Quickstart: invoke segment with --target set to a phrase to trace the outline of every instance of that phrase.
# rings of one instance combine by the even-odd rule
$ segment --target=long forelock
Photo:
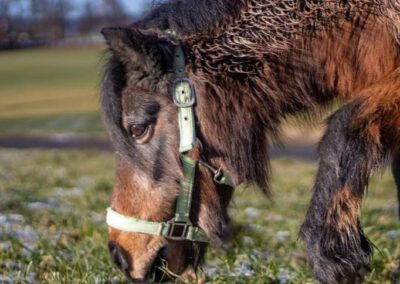
[[[126,85],[125,68],[123,64],[114,56],[112,56],[106,59],[106,65],[104,69],[102,84],[101,105],[102,105],[103,119],[108,131],[113,144],[117,151],[125,152],[128,147],[129,147],[126,133],[124,133],[122,125],[122,92]]]
[[[103,116],[103,119],[109,134],[109,136],[116,152],[122,157],[128,161],[131,166],[142,169],[146,169],[147,165],[144,161],[144,159],[138,159],[137,156],[138,152],[133,150],[135,147],[132,143],[122,124],[122,94],[127,85],[127,73],[125,65],[115,56],[111,56],[107,60],[106,66],[104,70],[102,85],[102,93],[101,100]]]
[[[193,65],[208,70],[213,73],[224,73],[247,74],[255,73],[267,55],[277,54],[294,47],[298,38],[303,37],[306,32],[311,37],[317,35],[317,31],[334,26],[340,27],[344,21],[354,21],[354,24],[362,27],[362,23],[355,23],[360,19],[365,19],[371,16],[376,17],[385,22],[392,30],[396,38],[400,41],[400,5],[398,1],[388,0],[329,0],[325,1],[313,0],[273,0],[269,1],[259,0],[169,0],[148,11],[143,18],[132,25],[136,27],[146,29],[157,29],[163,32],[169,30],[174,32],[179,38],[190,46],[194,60]]]
[[[118,155],[126,161],[133,168],[147,174],[152,175],[157,182],[165,183],[173,183],[174,177],[164,173],[170,170],[164,165],[168,163],[158,151],[161,151],[156,146],[147,148],[148,152],[139,151],[129,135],[122,125],[123,103],[122,95],[130,86],[134,86],[132,93],[134,95],[143,95],[143,93],[136,90],[141,89],[155,96],[157,95],[166,96],[172,101],[169,92],[173,74],[169,73],[162,73],[158,72],[156,77],[154,74],[145,74],[143,70],[137,69],[133,66],[128,66],[120,61],[116,56],[112,55],[107,59],[102,82],[102,94],[101,99],[103,118],[105,124],[114,148]],[[149,162],[148,156],[156,157],[153,162]],[[163,171],[160,169],[168,169]]]

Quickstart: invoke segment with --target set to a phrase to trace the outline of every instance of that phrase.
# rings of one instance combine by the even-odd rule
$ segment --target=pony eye
[[[129,127],[130,135],[134,138],[139,138],[145,134],[148,129],[148,125],[146,124],[133,124]]]

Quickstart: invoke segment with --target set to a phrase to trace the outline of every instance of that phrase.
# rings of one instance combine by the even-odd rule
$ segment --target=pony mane
[[[391,0],[329,0],[325,1],[315,0],[247,0],[237,17],[222,29],[214,30],[213,36],[205,35],[192,35],[185,38],[191,48],[194,67],[200,66],[213,74],[218,73],[224,74],[228,73],[256,75],[261,68],[263,64],[269,56],[278,55],[289,50],[296,51],[300,39],[318,37],[320,32],[333,28],[342,29],[345,22],[351,22],[352,32],[356,35],[362,31],[366,22],[370,17],[374,17],[377,21],[383,21],[393,30],[393,34],[398,38],[400,34],[400,2]]]
[[[193,62],[194,65],[209,69],[210,73],[227,73],[252,74],[262,66],[258,63],[265,60],[265,55],[278,54],[293,47],[297,38],[304,36],[305,31],[311,36],[316,35],[318,30],[329,28],[335,25],[340,28],[344,21],[353,21],[355,26],[362,28],[363,22],[357,22],[357,20],[374,16],[386,22],[398,39],[400,34],[400,2],[393,0],[274,0],[268,1],[262,0],[171,0],[155,6],[138,21],[131,26],[144,29],[155,29],[161,31],[171,30],[184,42],[189,44],[194,59],[200,62]]]

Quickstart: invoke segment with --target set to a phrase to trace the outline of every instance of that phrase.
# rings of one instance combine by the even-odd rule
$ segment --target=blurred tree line
[[[66,38],[75,37],[79,37],[83,38],[94,34],[98,34],[100,29],[105,26],[116,25],[123,25],[133,21],[133,16],[127,13],[119,0],[97,0],[93,1],[89,0],[83,1],[77,6],[78,1],[64,0],[0,0],[0,49],[8,49],[47,44],[57,42],[63,42]]]

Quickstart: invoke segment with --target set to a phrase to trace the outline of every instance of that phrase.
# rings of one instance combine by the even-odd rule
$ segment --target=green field
[[[105,209],[109,203],[113,178],[114,160],[112,154],[89,151],[18,151],[0,150],[0,229],[0,270],[3,275],[13,279],[34,279],[42,283],[116,283],[124,279],[109,261],[106,240]],[[253,188],[237,190],[230,211],[234,221],[234,241],[224,250],[210,250],[204,270],[200,274],[202,278],[213,283],[314,283],[307,266],[302,242],[298,240],[298,231],[307,207],[310,196],[310,189],[316,168],[315,163],[297,161],[292,159],[273,160],[274,173],[271,185],[275,192],[273,201],[268,200]],[[396,214],[397,207],[393,181],[389,173],[373,178],[363,209],[362,219],[367,233],[376,246],[371,272],[367,278],[367,283],[390,283],[390,279],[400,279],[398,267],[400,256],[400,229]],[[10,214],[18,214],[15,221],[3,219]]]
[[[98,114],[99,96],[99,84],[101,76],[101,70],[104,54],[101,48],[75,48],[71,49],[44,49],[2,52],[0,54],[0,135],[20,133],[28,134],[64,132],[93,132],[102,131],[101,121]]]
[[[105,217],[105,209],[109,204],[113,182],[114,166],[113,153],[81,150],[13,150],[0,148],[0,283],[125,283],[122,275],[111,263],[108,256]],[[298,238],[298,231],[304,217],[311,195],[311,189],[317,166],[317,162],[308,162],[292,158],[279,158],[272,161],[273,174],[271,183],[274,195],[270,201],[254,188],[237,188],[230,212],[233,219],[234,240],[223,250],[209,249],[206,264],[200,274],[200,283],[315,283],[308,268],[303,244]],[[98,110],[98,84],[101,72],[102,52],[100,48],[83,48],[79,49],[44,49],[0,53],[0,136],[17,135],[50,135],[56,133],[103,136],[104,132]],[[362,222],[366,232],[376,247],[371,269],[365,283],[400,283],[400,223],[397,218],[397,208],[395,186],[389,172],[375,174],[371,182],[368,193],[363,203]]]

